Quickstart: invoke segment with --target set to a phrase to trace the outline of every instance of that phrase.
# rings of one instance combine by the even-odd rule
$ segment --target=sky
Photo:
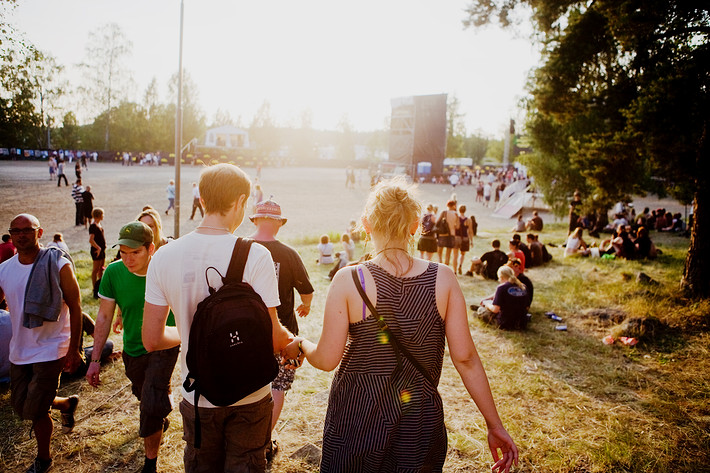
[[[492,26],[480,30],[462,29],[466,0],[361,0],[353,3],[336,0],[184,0],[183,66],[197,86],[201,106],[209,123],[218,109],[227,110],[232,118],[248,126],[259,107],[267,100],[277,124],[299,126],[303,111],[310,111],[314,129],[336,129],[345,116],[355,130],[366,131],[386,128],[393,97],[447,93],[459,100],[467,132],[480,132],[492,137],[502,137],[510,118],[522,120],[519,104],[530,69],[539,62],[539,54],[526,31],[504,31]],[[63,64],[71,86],[80,81],[76,65],[87,59],[85,50],[90,33],[111,22],[117,23],[132,43],[132,52],[125,64],[135,82],[131,99],[140,101],[150,80],[157,78],[163,102],[168,100],[167,84],[171,75],[178,70],[180,9],[180,0],[22,0],[7,19],[34,45]]]

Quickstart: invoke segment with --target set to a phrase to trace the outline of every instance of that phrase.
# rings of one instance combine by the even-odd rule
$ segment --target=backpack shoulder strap
[[[235,243],[227,273],[223,281],[226,283],[226,281],[240,283],[243,278],[243,274],[253,240],[239,237]]]

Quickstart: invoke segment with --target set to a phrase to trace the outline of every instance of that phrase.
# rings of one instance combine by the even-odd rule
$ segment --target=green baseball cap
[[[139,221],[135,221],[127,224],[122,227],[119,233],[119,240],[113,247],[120,245],[128,246],[133,249],[138,248],[144,244],[153,242],[153,233],[150,227],[144,223]]]

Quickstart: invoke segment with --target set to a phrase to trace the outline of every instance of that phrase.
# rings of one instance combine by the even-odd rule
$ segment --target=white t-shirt
[[[13,364],[20,365],[58,360],[66,355],[69,348],[71,334],[69,312],[68,306],[63,302],[59,318],[54,322],[45,321],[42,326],[30,329],[24,327],[22,323],[24,311],[25,290],[33,264],[21,264],[17,254],[0,265],[0,285],[5,295],[12,322],[12,338],[10,344],[10,360]],[[60,269],[71,262],[63,257],[59,259]]]
[[[566,243],[564,252],[564,256],[570,256],[576,253],[580,246],[581,246],[581,242],[579,238],[574,238],[576,237],[569,236]]]
[[[170,306],[174,314],[182,345],[180,360],[181,364],[181,376],[183,383],[187,374],[186,357],[191,324],[198,304],[210,294],[205,279],[205,270],[212,265],[225,277],[236,238],[233,234],[215,235],[208,235],[192,232],[168,244],[162,246],[153,256],[147,272],[145,301],[160,306]],[[272,308],[279,306],[278,285],[273,260],[269,251],[258,243],[253,242],[244,271],[243,281],[251,285],[255,292],[259,294],[267,307]],[[251,404],[264,398],[270,391],[270,383],[239,401],[236,405]],[[208,273],[211,286],[217,289],[222,286],[219,275],[211,269]],[[194,392],[186,392],[183,387],[183,397],[194,406]],[[199,403],[199,407],[216,407],[201,396]],[[229,375],[227,366],[224,375]]]
[[[319,243],[317,246],[319,253],[319,264],[330,264],[334,263],[334,256],[333,254],[334,248],[333,244],[329,242],[330,243]]]

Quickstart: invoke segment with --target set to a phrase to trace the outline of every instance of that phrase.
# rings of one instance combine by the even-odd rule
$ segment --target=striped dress
[[[442,471],[447,449],[447,442],[442,403],[439,393],[408,360],[404,355],[400,355],[400,366],[391,345],[380,331],[374,317],[370,315],[364,320],[350,325],[348,341],[342,361],[332,383],[324,429],[321,472],[394,472],[403,473]],[[365,263],[374,278],[377,294],[376,310],[386,319],[392,332],[426,370],[438,384],[442,367],[445,337],[444,324],[436,306],[435,289],[438,265],[431,262],[422,274],[407,278],[395,277],[373,263]]]

